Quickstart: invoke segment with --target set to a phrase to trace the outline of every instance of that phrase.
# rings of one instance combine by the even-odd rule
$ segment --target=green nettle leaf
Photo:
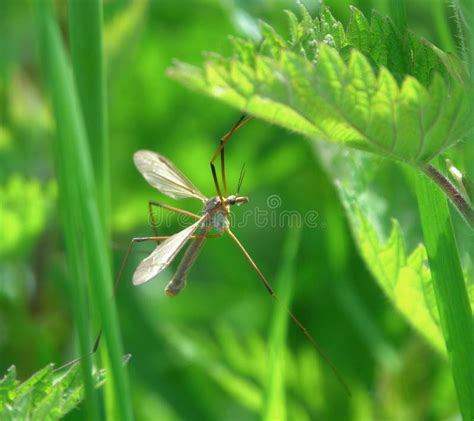
[[[0,413],[4,413],[6,404],[13,399],[16,393],[16,387],[17,383],[16,376],[16,370],[15,366],[11,366],[8,370],[4,377],[0,381]]]
[[[16,370],[14,366],[10,367],[5,375],[0,381],[0,419],[7,420],[29,419],[34,420],[55,420],[61,418],[80,403],[84,397],[84,387],[79,364],[75,364],[69,369],[56,372],[53,365],[49,364],[34,374],[28,379],[21,383],[16,379]],[[94,373],[94,380],[96,388],[102,385],[105,379],[105,374],[102,369]]]
[[[24,395],[31,394],[33,402],[33,404],[37,404],[48,395],[51,391],[51,387],[53,376],[53,366],[54,365],[50,364],[45,367],[34,374],[27,380],[17,387],[16,392],[16,399],[20,398]]]
[[[417,331],[439,352],[446,355],[446,349],[433,287],[431,271],[428,265],[426,247],[420,243],[411,251],[407,251],[406,244],[407,235],[403,233],[400,224],[396,219],[392,219],[391,226],[384,229],[384,221],[388,220],[387,213],[394,214],[396,193],[389,204],[389,199],[380,197],[377,193],[377,179],[380,163],[370,157],[354,150],[349,154],[341,154],[340,148],[319,142],[316,147],[316,155],[320,157],[325,168],[334,180],[338,192],[344,207],[359,251],[377,283],[396,308]],[[470,275],[466,274],[465,279],[468,287],[470,283]],[[471,307],[474,307],[474,296],[470,295]]]
[[[356,203],[345,203],[354,213],[353,221],[351,221],[360,251],[365,261],[387,296],[391,299],[395,306],[405,317],[435,348],[444,353],[445,346],[439,322],[439,317],[434,295],[430,271],[426,265],[427,257],[425,247],[420,244],[408,257],[405,249],[403,236],[398,221],[394,220],[390,234],[386,241],[382,242],[367,218]]]
[[[263,39],[258,46],[249,41],[233,38],[234,54],[230,59],[211,54],[202,69],[178,62],[169,72],[171,76],[192,88],[217,98],[250,114],[308,136],[370,152],[416,166],[422,166],[459,141],[472,127],[472,113],[464,84],[465,75],[460,60],[441,51],[427,41],[411,33],[400,35],[390,20],[374,12],[370,24],[361,12],[353,7],[350,22],[346,29],[324,8],[320,17],[313,19],[303,7],[301,20],[288,11],[291,37],[287,43],[269,24],[261,24]]]

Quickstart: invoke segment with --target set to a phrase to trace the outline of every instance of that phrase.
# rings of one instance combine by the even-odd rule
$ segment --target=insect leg
[[[342,376],[331,361],[322,350],[320,346],[309,332],[304,326],[288,308],[286,308],[287,313],[292,321],[309,341],[322,358],[332,370],[334,374],[349,396],[352,396],[349,388]],[[237,245],[249,262],[250,264],[256,272],[266,289],[270,295],[275,301],[280,302],[272,287],[251,257],[239,240],[229,228],[225,228],[225,230],[232,239]]]
[[[159,241],[166,240],[170,236],[156,236],[154,237],[137,237],[132,239],[129,245],[125,256],[120,267],[113,289],[113,295],[115,296],[118,286],[129,258],[135,244],[139,242],[150,241]],[[92,351],[92,355],[96,352],[99,346],[101,338],[102,332],[102,327],[97,335]]]
[[[219,147],[218,148],[212,157],[210,161],[211,170],[213,178],[217,193],[220,199],[222,204],[224,205],[224,201],[221,190],[219,185],[216,171],[214,163],[218,156],[220,155],[221,159],[221,171],[222,181],[224,189],[224,193],[227,197],[228,193],[225,172],[224,149],[225,145],[235,132],[245,125],[245,124],[255,117],[251,116],[247,117],[243,114],[230,131],[221,138]]]
[[[115,296],[120,281],[134,246],[136,243],[148,241],[162,241],[171,237],[169,236],[154,236],[150,237],[136,237],[132,239],[129,245],[125,256],[120,267],[113,289],[113,295]],[[102,332],[102,327],[97,335],[92,351],[92,355],[96,352],[99,346],[101,338]],[[204,238],[211,238],[207,236],[201,236],[197,235],[195,236],[191,236],[190,239]]]
[[[153,237],[137,237],[132,239],[128,247],[126,254],[122,263],[117,277],[113,289],[113,295],[115,295],[117,289],[130,255],[132,251],[133,247],[137,242],[152,241],[158,241],[165,240],[169,238],[169,236],[162,236],[160,237],[157,236]],[[101,339],[102,335],[102,327],[101,327],[95,339],[93,348],[89,355],[94,355],[97,351],[100,344]],[[59,367],[54,371],[59,371],[80,362],[82,358],[77,358]]]
[[[154,232],[155,236],[159,236],[156,228],[157,226],[154,216],[153,207],[162,208],[172,212],[188,216],[195,219],[199,219],[200,217],[199,215],[180,209],[175,207],[158,202],[149,200],[148,204],[150,223]]]
[[[153,207],[157,207],[165,209],[169,211],[188,216],[195,219],[199,219],[202,217],[201,216],[175,207],[158,202],[150,200],[148,203],[150,219],[152,226],[156,227],[156,224],[154,218],[153,211]]]
[[[160,241],[167,240],[171,236],[156,236],[152,237],[137,237],[132,239],[128,247],[127,252],[123,260],[113,288],[113,296],[116,292],[131,253],[132,253],[133,247],[136,243],[147,241]],[[102,329],[101,327],[97,335],[90,355],[94,355],[97,351],[99,347],[102,334]],[[220,232],[216,234],[197,235],[193,235],[188,239],[192,240],[206,238],[214,238],[218,237],[222,235]],[[77,358],[55,369],[54,371],[59,371],[71,366],[81,361],[82,358]],[[153,205],[156,203],[157,207],[161,205],[156,202],[154,202]],[[171,210],[175,210],[181,211],[180,209],[172,208]]]

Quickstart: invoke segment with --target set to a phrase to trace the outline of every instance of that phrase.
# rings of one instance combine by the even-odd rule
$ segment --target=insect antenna
[[[241,170],[239,177],[237,188],[237,197],[240,193],[240,191],[245,174],[245,163],[244,163]]]

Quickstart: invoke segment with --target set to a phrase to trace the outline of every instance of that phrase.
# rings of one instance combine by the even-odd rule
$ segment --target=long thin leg
[[[169,236],[153,236],[151,237],[136,237],[132,239],[130,243],[125,256],[123,260],[116,279],[113,289],[113,295],[115,296],[119,283],[121,279],[131,253],[135,244],[139,242],[152,241],[162,241],[171,237]],[[102,327],[97,335],[92,351],[92,355],[96,352],[99,346],[101,338],[102,332]],[[213,238],[217,235],[212,234],[210,235],[195,235],[190,237],[190,240],[201,238]]]
[[[155,220],[155,216],[153,211],[153,207],[161,208],[175,213],[180,214],[196,219],[200,219],[202,216],[168,205],[164,204],[160,202],[149,200],[148,203],[149,220],[155,236],[159,236],[157,230],[157,224]],[[119,249],[118,244],[112,243],[113,249]]]
[[[149,214],[151,223],[154,228],[156,228],[156,223],[154,217],[153,211],[153,207],[157,207],[165,209],[169,211],[187,216],[191,217],[189,218],[199,219],[202,217],[198,215],[178,208],[158,202],[150,200],[148,202]]]
[[[214,162],[220,154],[221,158],[221,172],[224,191],[227,197],[227,187],[225,175],[224,146],[227,142],[237,130],[238,130],[255,117],[251,116],[247,117],[243,114],[241,117],[228,133],[224,135],[221,139],[220,144],[218,148],[212,157],[210,161],[211,170],[213,178],[217,193],[220,199],[223,206],[225,205],[223,196],[219,184],[215,167]]]
[[[222,147],[220,155],[221,167],[221,178],[223,186],[225,198],[226,197],[228,196],[228,191],[226,179],[225,162],[225,151],[224,147]],[[223,141],[221,138],[220,143],[220,145],[223,145]]]
[[[132,251],[133,247],[137,242],[152,241],[162,241],[171,237],[169,236],[154,236],[152,237],[137,237],[132,239],[128,247],[126,254],[122,263],[114,285],[113,292],[114,296],[117,290],[117,289],[130,255]],[[101,328],[95,339],[93,348],[89,355],[92,355],[96,353],[100,344],[102,333],[102,328]],[[188,239],[192,240],[204,238],[215,238],[220,237],[223,233],[214,233],[216,234],[194,235]],[[55,369],[54,371],[60,371],[77,363],[81,361],[81,356]]]
[[[170,236],[156,236],[154,237],[137,237],[132,239],[129,245],[125,256],[123,260],[116,279],[113,289],[113,296],[115,296],[117,289],[130,255],[132,251],[133,247],[137,242],[152,241],[161,241],[166,240]],[[96,353],[100,343],[102,333],[102,329],[101,327],[97,336],[92,350],[92,354]]]
[[[199,215],[180,209],[175,207],[158,202],[149,200],[148,202],[149,216],[151,225],[155,236],[158,236],[157,225],[154,217],[153,208],[154,207],[162,208],[172,212],[188,216],[195,219],[199,219],[200,217]]]
[[[349,388],[342,376],[330,360],[325,354],[317,342],[305,327],[287,307],[286,310],[290,318],[293,322],[300,330],[331,369],[350,397],[351,393]],[[237,238],[229,228],[224,229],[237,245],[249,262],[259,277],[268,292],[273,299],[278,302],[281,303],[270,284],[246,250]]]

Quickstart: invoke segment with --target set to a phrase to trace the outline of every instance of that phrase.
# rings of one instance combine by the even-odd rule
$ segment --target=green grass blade
[[[88,149],[87,138],[69,65],[54,18],[50,2],[42,0],[35,0],[36,17],[38,25],[44,70],[48,80],[57,128],[58,138],[56,144],[56,160],[62,172],[59,181],[63,185],[62,189],[69,191],[67,200],[75,200],[69,205],[77,207],[77,213],[67,216],[69,236],[75,242],[82,242],[86,258],[86,267],[89,272],[93,303],[101,312],[104,329],[104,333],[110,360],[114,392],[119,406],[117,415],[122,419],[132,419],[132,414],[128,386],[128,381],[122,362],[122,349],[116,311],[112,298],[112,276],[98,208],[93,171]],[[73,280],[80,289],[84,279],[78,278]],[[85,307],[80,307],[85,318]],[[77,233],[82,234],[74,238]]]
[[[88,139],[97,190],[98,201],[104,232],[105,241],[110,244],[110,226],[109,222],[110,206],[109,153],[107,133],[106,106],[106,86],[105,82],[102,25],[102,10],[101,3],[96,0],[68,0],[69,35],[73,72],[80,104]],[[110,415],[117,411],[117,404],[114,400],[113,390],[109,387],[105,387],[106,403],[106,412]],[[106,357],[103,363],[108,364]]]
[[[263,411],[263,419],[268,421],[276,419],[284,421],[286,419],[285,378],[285,367],[286,339],[288,324],[288,315],[287,310],[290,305],[292,294],[292,290],[295,279],[295,264],[301,233],[301,228],[293,228],[288,231],[287,238],[283,249],[282,260],[277,281],[277,288],[279,299],[275,304],[269,341],[269,354],[268,381],[265,393]]]
[[[471,181],[474,180],[474,135],[472,132],[464,143],[464,162],[466,174]],[[468,38],[466,42],[469,46],[469,60],[468,64],[469,68],[469,74],[474,76],[474,31],[470,30],[468,33]],[[471,23],[474,16],[474,2],[467,2],[466,13],[468,24]],[[470,105],[471,109],[474,109],[474,95],[470,95]],[[474,89],[474,77],[471,76],[470,83],[471,89]],[[472,246],[470,256],[472,261],[474,261],[474,248]],[[471,202],[474,206],[474,198],[471,198]]]
[[[436,300],[440,316],[441,323],[458,398],[460,408],[464,421],[472,420],[474,415],[474,400],[473,396],[474,386],[474,335],[471,309],[460,263],[447,201],[438,187],[428,181],[423,175],[418,175],[416,183],[419,209],[423,233],[431,270]]]
[[[89,142],[97,189],[98,198],[103,224],[107,238],[110,197],[109,162],[109,152],[107,134],[106,87],[105,82],[102,25],[102,11],[101,2],[97,0],[68,0],[69,31],[72,63],[76,85]]]
[[[71,222],[80,220],[79,210],[75,205],[77,198],[73,181],[67,174],[67,165],[65,159],[58,159],[61,155],[61,148],[59,142],[55,142],[56,169],[58,181],[60,213],[65,242],[70,281],[66,283],[71,300],[73,315],[77,331],[80,351],[83,361],[81,365],[85,388],[86,409],[89,419],[100,419],[98,393],[94,387],[92,376],[92,359],[90,352],[92,345],[89,334],[90,330],[87,294],[87,282],[88,278],[85,268],[81,263],[83,261],[82,244],[76,240],[81,237],[77,225]],[[74,278],[83,282],[72,282]]]
[[[76,225],[71,224],[71,219],[78,221],[80,217],[78,210],[74,205],[76,199],[73,193],[74,187],[66,175],[66,169],[64,165],[64,161],[60,160],[57,165],[59,194],[59,201],[61,208],[61,215],[63,231],[65,236],[66,249],[70,271],[70,281],[67,282],[68,292],[71,299],[74,317],[77,328],[77,333],[79,341],[80,352],[84,362],[81,366],[85,388],[85,397],[88,416],[92,419],[100,419],[98,395],[93,383],[92,374],[92,357],[90,354],[92,344],[89,335],[90,329],[87,293],[87,285],[88,275],[84,267],[81,263],[84,257],[81,251],[82,245],[76,239],[81,237]],[[56,141],[55,155],[59,156],[60,152]],[[72,282],[73,279],[78,279],[83,282]]]
[[[472,314],[457,247],[447,200],[439,189],[422,175],[417,175],[416,180],[416,191],[423,235],[431,271],[434,291],[449,360],[456,390],[461,413],[464,420],[472,420],[474,415],[474,358],[474,336]],[[404,0],[392,0],[392,10],[395,16],[395,21],[401,31],[406,29],[406,8]]]

